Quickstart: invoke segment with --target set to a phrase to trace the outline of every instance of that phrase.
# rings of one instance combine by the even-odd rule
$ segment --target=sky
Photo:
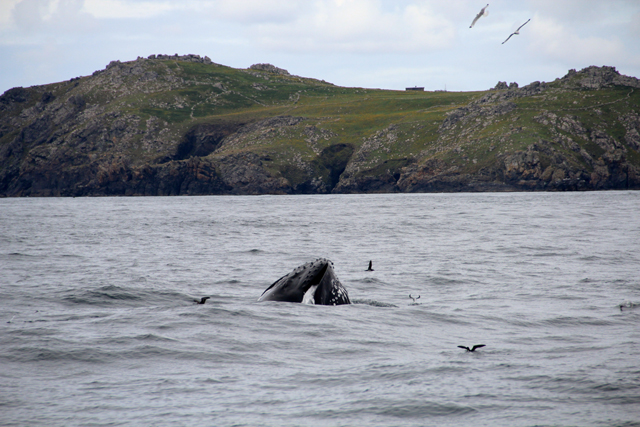
[[[92,74],[113,60],[128,61],[154,54],[195,54],[209,57],[213,62],[237,68],[246,68],[257,63],[271,63],[296,75],[321,79],[342,86],[402,90],[406,87],[421,86],[428,90],[470,91],[491,89],[499,81],[516,82],[521,86],[537,81],[551,81],[565,75],[569,69],[580,69],[592,65],[614,66],[623,74],[640,78],[640,0],[489,0],[488,15],[481,18],[472,29],[468,27],[487,0],[0,0],[0,94],[13,87],[46,84]],[[532,20],[505,44],[501,43],[528,19]]]

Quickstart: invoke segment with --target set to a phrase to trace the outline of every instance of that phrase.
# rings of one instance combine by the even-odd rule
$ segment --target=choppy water
[[[456,426],[465,424],[503,426],[640,426],[640,309],[632,308],[640,302],[640,192],[600,192],[596,193],[551,193],[132,198],[1,199],[0,207],[0,424],[12,426],[148,425],[273,426]],[[297,266],[318,257],[332,259],[336,273],[358,305],[332,307],[255,301],[268,285]],[[487,346],[471,354],[456,346],[483,343]],[[211,296],[205,305],[193,304],[194,297]],[[372,259],[375,272],[363,271]],[[408,295],[421,296],[414,305]]]

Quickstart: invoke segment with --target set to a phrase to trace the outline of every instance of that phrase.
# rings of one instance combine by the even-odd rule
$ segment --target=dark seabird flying
[[[482,16],[486,16],[490,13],[489,12],[485,10],[488,8],[489,4],[488,4],[483,8],[481,10],[474,19],[471,24],[469,28],[472,28],[476,23]]]
[[[368,268],[366,271],[374,271],[374,269],[372,267],[372,261],[370,260]]]
[[[471,348],[464,346],[460,345],[457,347],[465,349],[470,352],[472,352],[476,350],[478,348],[484,347],[486,345],[482,344],[478,344],[480,345],[475,345]]]
[[[211,297],[203,297],[199,300],[195,300],[193,301],[199,304],[205,304],[206,300],[210,298]]]
[[[530,20],[529,18],[525,23],[520,26],[517,30],[510,35],[509,36],[502,44],[504,44],[514,35],[520,35],[519,30],[527,24]]]

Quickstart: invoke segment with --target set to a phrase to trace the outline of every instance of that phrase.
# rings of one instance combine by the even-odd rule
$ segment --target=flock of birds
[[[460,345],[457,347],[465,349],[469,352],[474,352],[476,349],[487,346],[484,344],[477,344],[470,347]],[[418,305],[417,300],[419,300],[421,296],[419,294],[416,298],[410,294],[409,293],[409,297],[412,301],[412,305]],[[477,20],[484,12],[486,8],[487,7],[485,7],[472,23],[472,27],[474,25]],[[375,271],[372,267],[372,262],[370,259],[368,267],[366,271]]]
[[[470,347],[465,346],[461,345],[458,345],[459,348],[464,349],[468,352],[474,352],[478,349],[487,346],[484,344],[477,344]],[[627,309],[639,308],[640,304],[636,304],[632,302],[628,301],[624,303],[619,305],[620,310]],[[487,5],[476,17],[470,26],[472,27],[480,17],[486,14],[486,10]],[[199,299],[194,299],[193,301],[198,304],[205,304],[210,297],[206,296]],[[418,305],[417,300],[421,298],[419,294],[416,298],[409,293],[409,297],[412,301],[412,305]],[[372,260],[369,260],[368,268],[364,271],[374,271],[373,266]],[[503,44],[513,35],[518,34],[518,30],[524,26],[528,21],[521,26],[512,34],[507,39]],[[7,322],[8,323],[12,323],[13,318]]]
[[[464,349],[468,352],[474,352],[478,349],[487,346],[484,344],[477,344],[470,347],[460,345],[457,347]],[[639,308],[640,304],[636,304],[630,301],[624,303],[619,305],[620,310],[627,309]],[[479,18],[487,13],[485,6],[481,11],[476,17],[470,26],[473,26]],[[198,304],[205,304],[210,297],[206,296],[199,299],[194,299],[193,301]],[[409,297],[412,301],[412,305],[418,305],[417,300],[419,300],[421,296],[419,294],[416,298],[409,293]],[[364,271],[374,271],[373,266],[372,260],[369,260],[368,268]],[[509,36],[505,42],[508,41],[511,36],[515,34],[518,34],[518,30],[523,27],[528,21],[521,26],[514,33]],[[7,322],[8,323],[12,323],[13,318]]]
[[[487,9],[489,5],[488,3],[486,6],[481,9],[472,22],[469,28],[473,28],[473,27],[480,18],[484,16],[488,16],[489,13]],[[502,44],[505,44],[512,36],[521,34],[519,33],[520,29],[526,25],[530,20],[529,18],[526,22],[516,29],[516,31],[510,34],[505,41],[502,42]]]
[[[477,349],[486,346],[483,344],[477,344],[470,348],[465,346],[460,345],[457,347],[465,349],[469,352],[473,352]],[[205,304],[210,297],[206,296],[199,299],[201,300],[196,299],[192,300],[197,304]],[[413,302],[414,305],[419,298],[420,300],[420,295],[414,297],[409,293],[409,297]],[[370,259],[368,267],[365,271],[374,271],[372,264],[372,260]],[[474,22],[475,24],[475,19]]]
[[[620,311],[636,308],[640,308],[640,304],[634,303],[630,301],[627,301],[619,305]],[[465,346],[461,345],[458,345],[459,348],[464,349],[468,352],[474,352],[478,349],[487,346],[484,344],[477,344],[470,347]],[[476,17],[470,26],[472,27],[480,17],[487,14],[486,10],[487,5]],[[210,297],[206,296],[199,299],[192,300],[197,304],[205,304]],[[419,300],[421,296],[419,294],[416,298],[409,293],[409,297],[412,301],[412,305],[418,305],[417,300]],[[373,266],[372,260],[369,260],[368,268],[364,271],[374,271]],[[512,34],[507,39],[503,44],[513,35],[519,34],[518,32],[529,20],[521,26]],[[11,320],[6,323],[10,323],[13,321],[13,317]]]

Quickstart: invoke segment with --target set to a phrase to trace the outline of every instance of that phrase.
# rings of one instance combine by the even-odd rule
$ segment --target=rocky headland
[[[535,82],[520,88],[516,83],[499,82],[493,89],[482,92],[411,92],[339,87],[320,80],[298,77],[270,64],[257,64],[243,70],[226,67],[198,55],[153,55],[128,62],[113,61],[92,75],[46,85],[11,89],[0,96],[0,196],[60,196],[362,193],[379,192],[562,191],[640,188],[640,80],[619,74],[613,67],[589,67],[579,71],[573,70],[552,82]]]

